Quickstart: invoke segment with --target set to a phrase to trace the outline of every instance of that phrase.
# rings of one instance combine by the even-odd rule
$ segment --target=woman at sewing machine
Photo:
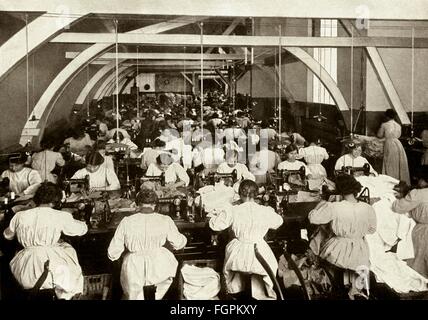
[[[112,138],[107,142],[110,144],[114,143],[118,143],[126,145],[131,151],[135,151],[139,148],[138,147],[135,143],[132,142],[130,138],[125,137],[122,132],[115,132]]]
[[[23,247],[15,256],[10,263],[11,270],[15,278],[24,289],[32,289],[44,271],[44,265],[48,260],[50,273],[40,289],[49,289],[54,288],[58,299],[70,299],[75,295],[83,292],[83,276],[75,250],[68,244],[60,240],[61,233],[70,236],[82,236],[88,231],[86,223],[74,219],[70,213],[53,209],[62,200],[62,191],[58,186],[50,182],[41,184],[34,197],[37,207],[24,211],[18,212],[11,220],[9,226],[4,232],[4,237],[9,240],[16,237]]]
[[[317,225],[326,225],[330,226],[323,232],[318,232],[312,239],[310,245],[313,252],[333,265],[340,268],[355,271],[361,266],[369,267],[369,248],[364,236],[375,232],[377,223],[376,218],[376,214],[372,206],[364,202],[360,202],[357,197],[362,188],[361,184],[352,176],[343,174],[336,177],[336,187],[338,192],[343,196],[343,200],[339,202],[330,202],[322,201],[309,213],[308,218],[311,223]],[[355,294],[362,294],[356,286],[356,272],[351,272],[351,288],[349,292],[350,299],[353,299]]]
[[[235,149],[229,149],[226,153],[226,161],[219,165],[216,171],[218,173],[225,173],[229,174],[236,170],[237,174],[237,180],[240,181],[244,179],[255,181],[255,177],[249,170],[246,165],[242,163],[238,163],[238,158],[239,152]]]
[[[336,162],[335,166],[335,170],[342,170],[343,166],[344,167],[362,168],[365,164],[369,165],[370,171],[370,175],[377,176],[379,175],[373,168],[370,164],[367,159],[361,156],[362,152],[362,148],[361,145],[355,142],[351,142],[346,145],[348,152],[339,158]],[[356,175],[362,175],[363,173]]]
[[[30,196],[34,194],[37,190],[42,182],[40,175],[36,170],[24,166],[27,160],[27,156],[25,153],[21,153],[17,155],[11,155],[9,158],[9,168],[2,173],[1,177],[2,181],[7,178],[9,181],[9,190],[19,196]]]
[[[155,210],[158,198],[155,192],[151,190],[142,190],[136,195],[137,213],[122,219],[108,248],[108,256],[110,260],[114,261],[119,259],[124,251],[126,250],[122,265],[120,281],[124,292],[124,298],[131,300],[141,300],[146,299],[144,290],[144,286],[156,285],[155,299],[162,299],[170,286],[176,274],[178,263],[174,255],[164,246],[168,241],[176,251],[186,246],[187,240],[185,236],[179,232],[171,217],[157,213]]]
[[[117,176],[115,172],[110,168],[106,166],[103,166],[104,160],[103,156],[97,151],[89,151],[85,159],[86,163],[86,167],[77,171],[72,177],[71,179],[82,179],[89,175],[89,182],[91,191],[107,191],[120,190],[121,186]]]
[[[175,189],[179,187],[186,187],[189,185],[190,179],[187,173],[183,167],[178,163],[173,161],[173,159],[171,155],[167,153],[161,153],[156,159],[156,164],[150,164],[146,172],[146,176],[160,176],[163,172],[165,175],[165,181],[167,189]]]
[[[256,183],[250,180],[245,180],[240,184],[239,191],[241,204],[234,206],[227,205],[221,209],[209,212],[210,219],[209,224],[210,228],[215,231],[221,231],[231,227],[234,238],[226,247],[225,261],[223,271],[225,276],[227,289],[232,294],[240,293],[243,289],[243,280],[241,276],[238,272],[250,273],[252,278],[252,294],[255,299],[276,299],[276,294],[273,288],[273,284],[266,271],[257,259],[255,255],[254,245],[256,244],[260,253],[267,262],[273,273],[276,274],[278,263],[272,251],[264,239],[264,237],[269,229],[276,229],[283,224],[283,218],[275,212],[273,208],[257,204],[254,200],[258,193],[258,187]]]
[[[297,160],[298,154],[298,148],[295,144],[290,144],[285,148],[285,152],[286,160],[285,160],[278,164],[277,170],[300,170],[303,166],[305,169],[305,174],[308,179],[312,179],[312,172],[304,162]],[[301,180],[300,176],[294,175],[293,176],[290,181],[292,183],[297,184],[301,184]]]
[[[94,143],[91,139],[87,133],[85,133],[84,128],[81,126],[76,126],[72,131],[72,136],[64,140],[64,145],[69,145],[70,151],[80,156],[82,156],[86,154],[88,150],[92,147]]]
[[[53,151],[55,145],[53,139],[49,138],[44,138],[41,143],[42,151],[36,153],[32,156],[32,160],[31,167],[39,172],[39,173],[43,182],[46,180],[55,183],[57,182],[57,175],[52,173],[56,166],[61,167],[65,166],[65,161],[61,153]]]
[[[418,183],[417,187],[409,192],[400,199],[395,200],[392,206],[392,210],[398,213],[404,214],[408,213],[411,218],[415,220],[416,224],[412,232],[412,238],[415,255],[413,259],[408,260],[407,263],[410,267],[428,279],[428,245],[427,241],[428,237],[428,165],[423,165],[418,170],[416,174],[418,178]]]

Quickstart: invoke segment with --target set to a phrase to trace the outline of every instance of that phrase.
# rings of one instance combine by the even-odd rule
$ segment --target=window
[[[337,82],[337,48],[314,48],[313,56],[315,60],[319,62],[326,71],[328,72],[335,82]],[[324,86],[319,80],[317,76],[313,75],[313,102],[316,103],[335,104],[334,101],[327,90]],[[320,37],[337,37],[337,20],[321,19],[320,24]]]

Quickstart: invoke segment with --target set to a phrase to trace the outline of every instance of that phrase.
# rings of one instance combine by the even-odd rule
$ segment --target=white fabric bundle
[[[385,175],[378,175],[377,177],[369,176],[362,176],[356,177],[356,180],[362,184],[363,188],[367,187],[369,189],[371,198],[387,198],[395,201],[395,196],[397,192],[393,190],[394,186],[398,184],[399,180],[389,176]]]
[[[378,282],[383,282],[399,293],[407,293],[411,291],[423,291],[428,290],[428,280],[407,265],[403,260],[415,257],[412,239],[412,232],[415,225],[415,221],[404,214],[399,214],[392,211],[392,202],[388,199],[384,198],[373,205],[376,213],[377,223],[377,229],[374,234],[366,235],[365,238],[369,246],[370,258],[370,269],[375,275]],[[386,252],[398,242],[397,253]]]
[[[186,300],[209,300],[218,299],[217,296],[221,289],[220,276],[214,269],[207,267],[200,268],[193,265],[184,265],[181,270],[184,282],[183,289],[183,294]]]

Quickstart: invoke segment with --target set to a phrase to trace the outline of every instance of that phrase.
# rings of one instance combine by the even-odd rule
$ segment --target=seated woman
[[[234,169],[235,170],[237,171],[237,180],[239,181],[245,179],[255,181],[255,177],[254,176],[248,169],[246,165],[242,163],[238,163],[238,151],[236,150],[231,149],[226,152],[226,161],[220,164],[215,172],[220,173],[228,173],[226,174],[232,173]]]
[[[114,143],[118,143],[126,145],[131,151],[134,151],[138,149],[138,146],[134,143],[132,142],[130,138],[124,137],[125,136],[121,133],[123,132],[115,132],[112,138],[108,142],[109,144]]]
[[[17,195],[22,196],[27,196],[34,195],[36,191],[39,187],[42,182],[39,172],[33,169],[24,166],[28,156],[24,153],[20,153],[19,155],[13,155],[9,157],[9,168],[2,173],[1,178],[2,180],[6,178],[9,180],[9,190]]]
[[[298,148],[295,144],[290,144],[285,148],[285,152],[286,160],[283,161],[279,163],[277,169],[280,170],[300,170],[302,166],[303,167],[305,168],[305,174],[308,179],[312,179],[312,172],[304,162],[297,160],[296,160],[298,156]],[[299,176],[293,176],[290,181],[291,182],[297,184],[301,184],[301,181]]]
[[[417,222],[412,232],[412,238],[415,256],[414,259],[407,260],[407,264],[413,269],[428,279],[428,248],[427,244],[428,234],[428,165],[422,165],[417,172],[418,180],[418,184],[417,188],[412,190],[402,198],[395,201],[392,206],[393,211],[404,214],[407,213]]]
[[[220,231],[228,229],[230,227],[235,238],[226,246],[225,260],[223,270],[227,288],[229,293],[234,294],[241,292],[243,289],[243,280],[236,272],[252,273],[252,291],[254,299],[276,299],[276,294],[273,288],[273,284],[267,272],[257,259],[255,255],[254,245],[256,244],[259,251],[270,267],[275,275],[278,268],[278,264],[275,256],[264,238],[269,229],[276,229],[283,224],[283,218],[275,212],[273,208],[257,204],[254,200],[258,193],[258,187],[256,183],[250,180],[245,180],[240,183],[239,192],[241,200],[241,204],[234,206],[226,206],[217,216],[214,211],[209,213],[212,217],[209,222],[210,228],[215,231]]]
[[[267,173],[273,173],[281,161],[279,154],[273,150],[272,143],[268,144],[268,148],[261,148],[259,142],[256,147],[257,150],[251,158],[249,163],[249,167],[251,172],[256,178],[256,182],[261,183],[266,183]]]
[[[348,153],[340,157],[336,162],[335,166],[335,170],[340,170],[344,167],[362,167],[366,164],[368,164],[370,168],[370,175],[377,176],[378,174],[373,168],[370,164],[367,159],[361,156],[362,152],[362,148],[360,144],[353,142],[349,142],[346,146]]]
[[[71,179],[82,179],[89,175],[89,182],[91,191],[109,191],[118,190],[121,188],[120,183],[116,174],[112,169],[104,165],[103,164],[105,160],[101,154],[97,151],[92,151],[87,154],[85,159],[86,163],[86,167],[77,171],[72,177]]]
[[[169,242],[176,251],[186,246],[187,241],[186,237],[180,233],[172,219],[167,215],[161,215],[155,211],[158,198],[155,192],[151,190],[143,190],[137,194],[136,203],[138,207],[137,213],[125,218],[121,221],[108,248],[108,256],[110,260],[114,261],[119,259],[126,250],[122,265],[120,279],[125,298],[131,300],[144,300],[144,286],[156,285],[155,299],[162,299],[169,288],[176,274],[178,263],[173,253],[163,246]]]
[[[53,151],[54,145],[53,139],[48,138],[41,141],[41,146],[43,150],[37,153],[32,156],[32,160],[31,167],[39,172],[41,177],[42,181],[49,181],[55,183],[57,182],[57,176],[51,172],[57,167],[55,166],[62,167],[65,165],[65,161],[61,153]]]
[[[209,141],[202,141],[196,145],[192,152],[193,154],[193,166],[196,167],[203,165],[205,174],[209,174],[211,172],[215,172],[218,166],[224,161],[225,157],[225,153],[222,147],[217,144],[213,144]]]
[[[163,173],[165,173],[165,182],[168,188],[173,189],[180,187],[186,187],[189,185],[190,179],[187,173],[183,167],[178,163],[174,162],[172,156],[167,153],[161,153],[156,159],[156,164],[150,164],[146,172],[146,176],[159,176]]]
[[[58,299],[70,299],[75,295],[83,292],[83,276],[76,252],[69,244],[60,240],[61,233],[70,236],[83,236],[88,230],[86,223],[74,219],[70,213],[53,209],[62,200],[62,192],[60,188],[51,182],[41,184],[34,197],[37,207],[29,210],[19,212],[11,219],[9,227],[4,232],[4,238],[12,240],[15,236],[23,247],[15,256],[10,263],[11,271],[16,279],[24,289],[32,289],[43,273],[45,263],[49,261],[50,274],[42,285],[40,289],[49,289],[54,288]]]
[[[81,156],[85,155],[88,151],[93,145],[94,143],[89,136],[84,130],[82,126],[76,126],[72,131],[72,136],[64,140],[64,145],[69,145],[70,149],[71,152]]]
[[[352,176],[348,175],[339,175],[336,180],[336,187],[338,192],[343,196],[343,200],[339,202],[330,202],[322,201],[310,212],[308,217],[311,224],[322,225],[328,224],[330,233],[324,237],[320,232],[311,240],[311,249],[323,259],[340,268],[356,271],[361,266],[369,267],[369,248],[364,236],[375,232],[377,223],[374,209],[367,203],[358,201],[356,197],[362,188],[361,184]],[[352,273],[352,287],[349,293],[351,300],[358,290],[355,285],[355,273]]]

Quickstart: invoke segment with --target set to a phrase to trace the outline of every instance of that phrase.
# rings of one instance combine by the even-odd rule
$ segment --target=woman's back
[[[156,249],[162,247],[166,242],[171,222],[169,216],[166,216],[156,213],[150,214],[135,214],[129,217],[124,218],[123,224],[125,236],[125,245],[130,252],[136,252],[144,250]]]
[[[370,232],[368,231],[376,218],[373,208],[368,204],[363,202],[353,203],[344,200],[340,202],[334,203],[331,209],[333,212],[333,218],[331,222],[331,226],[332,230],[336,236],[348,238],[361,238]]]
[[[232,229],[236,237],[241,241],[257,242],[262,240],[270,228],[274,229],[281,225],[283,221],[281,216],[275,213],[275,211],[270,207],[263,206],[253,202],[246,202],[232,208],[233,221],[232,224]]]
[[[381,124],[384,128],[384,136],[386,139],[390,139],[393,138],[398,139],[401,135],[401,127],[398,123],[393,120]]]

